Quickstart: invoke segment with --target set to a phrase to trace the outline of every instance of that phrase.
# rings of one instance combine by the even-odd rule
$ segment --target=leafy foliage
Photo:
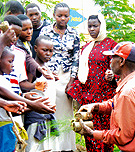
[[[118,42],[123,41],[130,41],[135,42],[135,37],[134,39],[135,33],[135,29],[134,31],[135,23],[135,7],[133,3],[132,6],[129,2],[129,0],[125,0],[121,1],[117,0],[95,0],[95,4],[99,4],[101,7],[101,12],[105,17],[107,26],[108,36],[109,37],[113,39]]]

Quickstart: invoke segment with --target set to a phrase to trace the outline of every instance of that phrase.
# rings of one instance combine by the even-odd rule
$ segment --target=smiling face
[[[64,27],[65,28],[68,22],[70,17],[69,18],[70,15],[69,8],[65,7],[58,7],[56,10],[55,14],[53,15],[56,20],[56,25],[59,29],[59,27],[62,28]]]
[[[5,55],[2,55],[1,59],[0,60],[0,73],[3,74],[3,73],[10,74],[12,72],[13,68],[14,54],[12,54],[12,52],[6,50],[6,54],[4,51]]]
[[[91,37],[93,38],[97,38],[100,31],[100,21],[99,23],[98,19],[89,19],[88,22],[88,31]]]
[[[28,8],[27,10],[27,14],[26,14],[30,19],[32,22],[33,28],[38,28],[41,24],[41,14],[40,10],[36,7],[32,7],[34,8]]]
[[[37,47],[36,44],[34,48],[37,54],[38,61],[39,60],[41,61],[39,62],[45,63],[43,62],[48,62],[52,56],[53,54],[53,43],[50,41],[43,39],[41,39],[38,43]]]
[[[27,41],[31,41],[32,36],[33,32],[33,28],[32,23],[30,19],[26,19],[28,20],[23,20],[22,22],[23,28],[22,26],[22,31],[20,37],[20,38],[23,42]]]

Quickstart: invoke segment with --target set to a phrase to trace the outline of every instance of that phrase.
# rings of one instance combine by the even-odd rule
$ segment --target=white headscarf
[[[101,14],[91,14],[94,15],[98,15],[98,18],[101,23],[100,28],[99,34],[98,35],[96,39],[95,37],[95,39],[90,36],[90,41],[93,41],[83,50],[82,54],[80,54],[79,62],[79,66],[78,77],[79,81],[83,84],[85,84],[85,82],[86,82],[89,71],[88,63],[89,55],[95,43],[95,41],[101,41],[106,38],[106,23],[104,19],[104,16]]]

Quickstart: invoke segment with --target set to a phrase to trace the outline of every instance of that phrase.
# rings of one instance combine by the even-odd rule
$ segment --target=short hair
[[[29,20],[31,19],[27,16],[23,14],[21,14],[19,15],[16,16],[22,21],[27,20],[29,19]]]
[[[125,60],[125,63],[128,68],[132,71],[134,69],[135,71],[135,62],[127,60]]]
[[[54,14],[55,14],[58,7],[65,7],[69,9],[70,12],[70,10],[69,6],[65,3],[59,3],[55,5],[54,10]]]
[[[88,20],[93,19],[97,19],[99,22],[100,24],[101,22],[98,17],[98,15],[90,15],[88,19]]]
[[[9,12],[9,11],[13,14],[18,13],[22,12],[20,13],[24,14],[24,9],[21,3],[17,1],[8,1],[5,5],[5,13]]]
[[[26,6],[26,10],[25,11],[27,15],[27,11],[30,7],[31,8],[37,7],[40,12],[41,12],[40,8],[37,4],[33,3],[31,3]]]
[[[35,45],[38,45],[41,40],[43,39],[49,41],[53,42],[52,41],[51,38],[49,36],[43,35],[41,35],[37,37],[35,41]]]
[[[3,49],[3,51],[1,57],[2,60],[6,55],[7,57],[7,54],[11,53],[11,55],[13,50],[7,46]]]
[[[22,23],[20,19],[17,17],[13,15],[7,15],[4,19],[4,21],[6,21],[10,24],[8,25],[13,25],[11,24],[16,25],[17,25],[21,27],[22,27]]]

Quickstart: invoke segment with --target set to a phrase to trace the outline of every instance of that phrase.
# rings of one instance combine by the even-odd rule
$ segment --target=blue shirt
[[[52,39],[54,47],[54,53],[51,59],[48,64],[52,71],[57,74],[59,70],[61,64],[64,72],[69,72],[67,71],[71,70],[71,77],[75,78],[77,75],[79,63],[79,58],[80,42],[78,34],[76,30],[71,27],[67,26],[67,29],[66,29],[64,34],[62,38],[63,39],[61,39],[59,34],[54,31],[53,26],[55,25],[50,25],[43,27],[40,33],[40,35],[46,35],[50,37]]]

